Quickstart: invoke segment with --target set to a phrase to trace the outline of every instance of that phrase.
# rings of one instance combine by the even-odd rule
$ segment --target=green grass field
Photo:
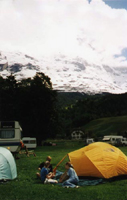
[[[53,167],[61,160],[63,156],[70,152],[79,148],[83,147],[83,142],[68,142],[64,141],[57,143],[57,147],[38,147],[35,152],[37,156],[35,158],[32,154],[28,159],[25,155],[21,155],[19,160],[16,160],[18,173],[18,176],[16,180],[8,182],[5,184],[0,184],[0,200],[75,200],[82,200],[80,199],[89,200],[127,200],[127,180],[117,180],[112,182],[108,182],[95,186],[89,186],[81,187],[78,189],[66,189],[56,185],[55,186],[49,185],[43,185],[40,181],[36,179],[35,173],[40,162],[45,160],[45,157],[48,155],[52,156],[52,161]],[[127,147],[122,147],[121,149],[127,156]],[[65,161],[59,168],[62,172],[64,169],[64,165]]]
[[[109,135],[114,134],[112,135],[119,133],[119,132],[123,132],[127,131],[127,116],[121,116],[119,117],[103,118],[95,120],[92,121],[83,127],[82,127],[86,132],[90,131],[94,133],[95,135],[100,136]]]

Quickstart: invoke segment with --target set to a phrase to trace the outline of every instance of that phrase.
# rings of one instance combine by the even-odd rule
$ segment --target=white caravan
[[[89,144],[94,143],[94,139],[92,138],[87,138],[86,141],[87,146]]]
[[[0,147],[4,147],[8,149],[12,152],[15,153],[15,152],[19,152],[20,148],[21,132],[22,130],[20,126],[18,121],[0,121]]]
[[[35,149],[37,147],[37,143],[36,138],[27,137],[23,137],[25,138],[22,138],[22,140],[26,147],[30,149]]]
[[[123,136],[107,135],[109,136],[104,136],[103,141],[104,142],[114,145],[119,144],[121,143],[122,145],[123,137]]]

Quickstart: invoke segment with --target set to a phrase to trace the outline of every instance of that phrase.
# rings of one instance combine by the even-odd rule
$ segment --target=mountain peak
[[[17,79],[21,80],[21,79],[34,76],[38,72],[43,72],[51,78],[53,85],[54,89],[67,91],[71,91],[90,93],[100,93],[104,92],[117,93],[123,93],[127,91],[127,76],[125,72],[125,68],[115,68],[105,65],[89,63],[82,58],[78,57],[71,57],[63,55],[56,56],[51,58],[52,57],[44,57],[41,59],[37,59],[29,55],[18,52],[13,53],[11,52],[0,52],[0,75],[5,77],[11,73],[15,75]]]

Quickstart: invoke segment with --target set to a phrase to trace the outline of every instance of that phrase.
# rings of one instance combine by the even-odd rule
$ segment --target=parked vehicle
[[[22,140],[25,145],[28,149],[35,149],[37,147],[37,143],[36,138],[27,137],[23,137]]]
[[[92,138],[87,138],[86,141],[87,146],[89,144],[94,143],[94,139]]]
[[[43,146],[56,146],[56,143],[48,142],[45,141],[43,144]]]
[[[122,140],[122,144],[123,146],[127,146],[127,138],[123,138]]]
[[[123,142],[123,136],[107,135],[109,136],[104,136],[103,141],[104,142],[114,145],[118,146],[122,146]]]
[[[0,124],[0,147],[4,147],[8,149],[12,152],[17,153],[15,152],[19,152],[20,148],[21,132],[22,130],[20,126],[18,121],[1,121]]]

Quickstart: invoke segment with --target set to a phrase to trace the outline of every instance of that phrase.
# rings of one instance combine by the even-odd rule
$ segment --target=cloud
[[[92,0],[90,3],[86,0],[16,0],[0,0],[0,49],[12,51],[16,50],[37,56],[52,56],[60,54],[63,54],[74,57],[79,56],[90,62],[98,64],[106,64],[112,66],[127,66],[127,61],[122,54],[122,50],[127,48],[127,11],[123,9],[113,9],[107,5],[101,0]],[[119,54],[119,57],[114,56]]]

